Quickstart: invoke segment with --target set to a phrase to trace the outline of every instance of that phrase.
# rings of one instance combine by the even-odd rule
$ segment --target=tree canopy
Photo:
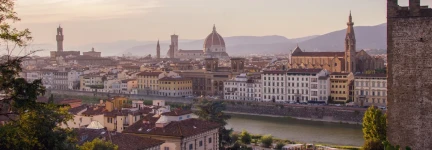
[[[231,118],[231,116],[224,113],[223,111],[226,110],[226,104],[220,101],[210,101],[205,99],[201,99],[199,100],[195,100],[195,108],[198,110],[194,112],[194,113],[199,116],[200,119],[219,123],[223,125],[220,129],[219,132],[219,141],[221,146],[228,146],[232,145],[235,141],[232,140],[230,134],[234,131],[231,129],[226,129],[225,126],[227,124],[227,120]]]
[[[199,118],[207,121],[210,121],[219,123],[223,125],[226,125],[227,123],[226,121],[231,118],[231,116],[224,113],[223,111],[226,110],[226,104],[221,101],[211,101],[204,99],[200,99],[202,100],[198,100],[196,104],[197,111],[195,111],[195,114],[199,116]]]
[[[243,130],[240,134],[240,139],[242,143],[246,144],[250,144],[252,139],[250,133],[249,133],[245,130]]]
[[[22,60],[29,54],[24,54],[24,56],[19,56],[13,57],[12,54],[20,54],[23,48],[32,38],[28,29],[20,31],[13,27],[9,24],[20,20],[14,10],[14,0],[0,0],[0,36],[1,44],[6,47],[7,55],[0,60],[0,93],[4,95],[0,99],[0,116],[4,116],[8,118],[7,124],[0,126],[0,149],[71,149],[75,147],[74,143],[76,139],[70,129],[59,128],[57,124],[64,123],[73,117],[67,111],[68,107],[59,106],[52,103],[39,103],[36,101],[38,96],[44,95],[45,91],[41,80],[36,80],[30,83],[18,75],[22,70],[21,66]],[[21,48],[21,51],[15,52],[16,48]]]
[[[90,142],[86,142],[81,146],[78,147],[78,150],[118,150],[118,146],[110,142],[105,141],[98,138],[95,138],[94,140]]]
[[[371,105],[365,113],[363,119],[363,124],[362,122],[363,127],[362,130],[364,135],[365,143],[363,147],[365,149],[384,149],[384,147],[383,143],[386,139],[386,131],[387,127],[386,122],[386,115],[382,113],[383,112],[379,109]]]

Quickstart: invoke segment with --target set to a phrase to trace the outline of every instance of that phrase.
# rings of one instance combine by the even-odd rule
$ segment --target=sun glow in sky
[[[32,31],[34,38],[34,43],[55,43],[56,28],[60,23],[64,29],[65,42],[72,46],[100,42],[109,42],[121,40],[149,40],[153,41],[157,39],[166,40],[174,32],[180,35],[180,39],[203,39],[212,29],[212,25],[216,24],[218,31],[224,36],[251,36],[280,35],[290,38],[321,34],[345,28],[349,10],[353,12],[353,19],[356,26],[370,26],[385,23],[386,19],[386,0],[381,0],[18,0],[16,10],[22,21],[18,24],[18,28],[28,28]],[[432,5],[432,1],[422,0],[422,5]],[[408,0],[399,0],[401,5],[407,5]]]

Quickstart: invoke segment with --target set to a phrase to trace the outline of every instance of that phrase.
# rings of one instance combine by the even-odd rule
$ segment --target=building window
[[[203,142],[201,141],[199,141],[199,145],[200,147],[203,146]]]
[[[189,144],[189,150],[192,150],[193,148],[193,144]]]
[[[209,138],[208,141],[208,143],[212,143],[212,138]]]

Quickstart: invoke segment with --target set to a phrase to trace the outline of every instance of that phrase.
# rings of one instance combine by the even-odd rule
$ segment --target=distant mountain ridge
[[[288,53],[295,48],[297,44],[299,45],[302,50],[311,51],[344,51],[344,41],[346,32],[346,28],[321,35],[316,35],[290,39],[283,36],[276,35],[264,36],[242,36],[224,37],[227,49],[228,55],[237,55],[283,53]],[[96,51],[101,51],[103,56],[109,56],[120,55],[129,53],[135,56],[144,56],[149,54],[154,55],[156,54],[156,41],[145,41],[127,40],[125,41],[120,41],[104,43],[97,43],[74,47],[69,48],[65,47],[68,50],[89,51],[93,46]],[[354,26],[356,36],[357,46],[357,50],[364,49],[386,49],[386,23],[374,26]],[[204,39],[197,40],[185,39],[183,40],[179,39],[179,49],[188,50],[199,50],[203,49]],[[163,57],[167,53],[170,41],[160,41],[161,47],[161,54]],[[55,45],[49,45],[47,44],[42,47],[47,47],[51,50],[55,49]],[[39,48],[40,46],[35,46]]]

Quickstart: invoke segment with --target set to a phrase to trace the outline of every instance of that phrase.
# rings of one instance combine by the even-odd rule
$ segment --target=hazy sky
[[[281,35],[289,38],[293,38],[326,33],[332,31],[345,28],[350,9],[352,12],[354,21],[356,26],[367,26],[380,24],[386,22],[386,0],[380,0],[17,0],[17,11],[22,20],[16,27],[21,28],[28,28],[32,31],[34,38],[34,43],[45,43],[54,44],[56,31],[59,24],[64,28],[65,40],[65,45],[73,46],[99,42],[109,42],[121,40],[138,40],[142,41],[149,40],[167,40],[174,32],[179,35],[181,39],[204,39],[211,31],[214,23],[219,33],[224,37],[246,35],[260,36],[269,35]],[[422,5],[432,5],[432,0],[422,0]],[[401,5],[407,5],[408,0],[399,0]]]

